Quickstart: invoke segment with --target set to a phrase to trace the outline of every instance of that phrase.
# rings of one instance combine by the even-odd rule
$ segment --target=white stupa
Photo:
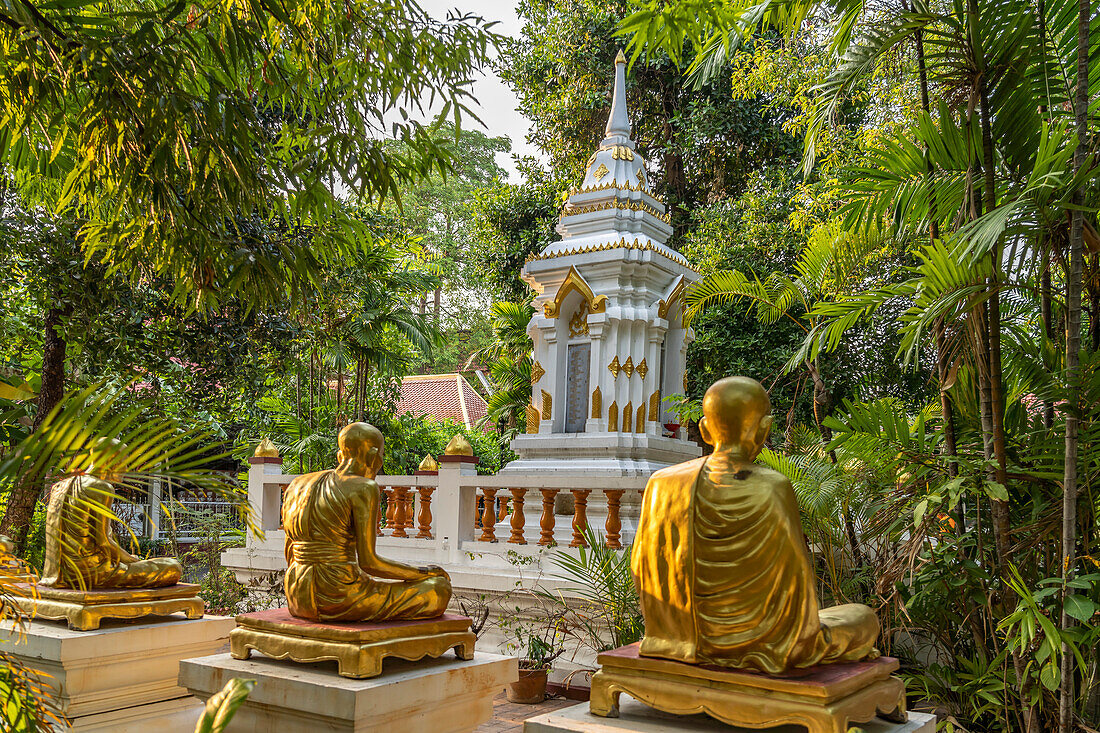
[[[676,418],[667,413],[661,397],[684,392],[686,349],[695,336],[682,322],[682,294],[685,287],[699,278],[685,259],[665,244],[672,232],[664,203],[653,194],[643,158],[635,150],[626,104],[624,54],[616,58],[613,100],[604,140],[589,160],[581,187],[571,191],[556,230],[563,237],[527,261],[521,275],[537,293],[528,334],[533,338],[533,404],[528,407],[528,433],[513,440],[512,447],[520,457],[502,472],[531,472],[549,470],[590,475],[645,476],[660,468],[701,455],[699,447],[684,439],[684,428],[665,429]]]

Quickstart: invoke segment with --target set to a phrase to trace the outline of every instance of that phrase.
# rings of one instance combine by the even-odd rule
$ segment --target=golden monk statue
[[[112,484],[120,479],[116,468],[123,445],[118,441],[103,439],[91,449],[91,465],[82,473],[57,483],[52,487],[46,522],[46,547],[43,576],[39,585],[55,588],[84,590],[160,588],[177,584],[182,574],[182,565],[174,558],[139,559],[121,547],[111,526],[113,516],[111,508],[115,494]]]
[[[880,628],[873,610],[857,603],[819,610],[815,587],[815,575],[801,527],[798,507],[791,483],[784,475],[753,462],[769,435],[772,422],[769,395],[759,383],[741,376],[717,381],[705,394],[700,431],[715,453],[655,472],[646,487],[631,563],[645,619],[645,633],[639,655],[776,674],[823,663],[868,660],[880,656],[874,646]]]
[[[445,612],[451,596],[450,577],[438,566],[418,568],[380,558],[376,552],[376,530],[381,496],[374,478],[382,465],[384,442],[381,432],[367,423],[351,423],[338,434],[339,462],[337,468],[298,476],[287,486],[282,511],[287,569],[284,585],[291,615],[314,621],[373,621],[436,618]]]

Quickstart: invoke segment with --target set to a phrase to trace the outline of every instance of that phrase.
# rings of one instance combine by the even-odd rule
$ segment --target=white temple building
[[[521,275],[537,293],[528,332],[533,341],[532,404],[528,406],[528,434],[517,437],[511,447],[520,457],[502,469],[502,473],[535,473],[548,470],[584,475],[647,476],[655,470],[701,455],[699,447],[684,439],[685,431],[666,410],[661,397],[684,392],[686,351],[695,334],[683,325],[681,297],[685,287],[699,278],[684,257],[665,245],[672,231],[664,203],[653,193],[643,157],[636,152],[626,106],[624,54],[616,58],[613,100],[604,140],[589,160],[581,187],[571,190],[556,229],[562,238],[527,261]]]

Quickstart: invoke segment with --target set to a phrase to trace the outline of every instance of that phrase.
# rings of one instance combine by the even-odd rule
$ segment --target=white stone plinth
[[[229,725],[226,733],[315,733],[333,731],[395,733],[427,731],[434,733],[466,733],[491,718],[493,698],[509,683],[518,679],[516,658],[476,652],[473,660],[463,661],[450,656],[413,662],[387,658],[381,676],[359,681],[338,676],[335,663],[303,664],[257,657],[249,660],[236,660],[225,654],[187,660],[181,664],[179,683],[203,701],[220,690],[230,678],[256,679],[256,685]]]
[[[192,730],[203,705],[178,684],[179,660],[217,652],[227,647],[229,631],[235,626],[232,618],[209,616],[189,621],[180,617],[151,617],[137,622],[105,621],[100,629],[92,631],[74,631],[61,621],[30,621],[15,631],[6,627],[0,633],[0,643],[29,668],[44,673],[40,682],[52,688],[61,711],[70,719],[74,730],[83,732],[142,733],[153,730],[169,733]]]
[[[657,711],[623,694],[620,703],[620,718],[604,718],[590,714],[587,702],[529,719],[524,724],[524,733],[757,733],[761,731],[731,726],[704,715],[678,716]],[[879,718],[857,725],[866,733],[936,733],[936,717],[929,714],[910,712],[907,723],[893,723]],[[767,733],[805,733],[805,727],[785,725],[766,729]]]

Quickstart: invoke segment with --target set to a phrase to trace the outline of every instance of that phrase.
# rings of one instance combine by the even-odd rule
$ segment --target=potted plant
[[[546,699],[547,678],[552,662],[564,652],[564,631],[561,611],[538,603],[532,613],[534,620],[511,620],[502,622],[502,626],[511,638],[509,646],[522,653],[518,660],[519,679],[508,686],[506,695],[509,702],[529,704],[539,703]],[[517,614],[521,612],[517,607]]]
[[[509,684],[506,695],[509,702],[528,704],[536,704],[542,702],[546,697],[548,675],[552,661],[565,650],[561,648],[554,650],[544,644],[536,637],[530,637],[530,644],[523,657],[519,658],[519,678],[516,682]]]

